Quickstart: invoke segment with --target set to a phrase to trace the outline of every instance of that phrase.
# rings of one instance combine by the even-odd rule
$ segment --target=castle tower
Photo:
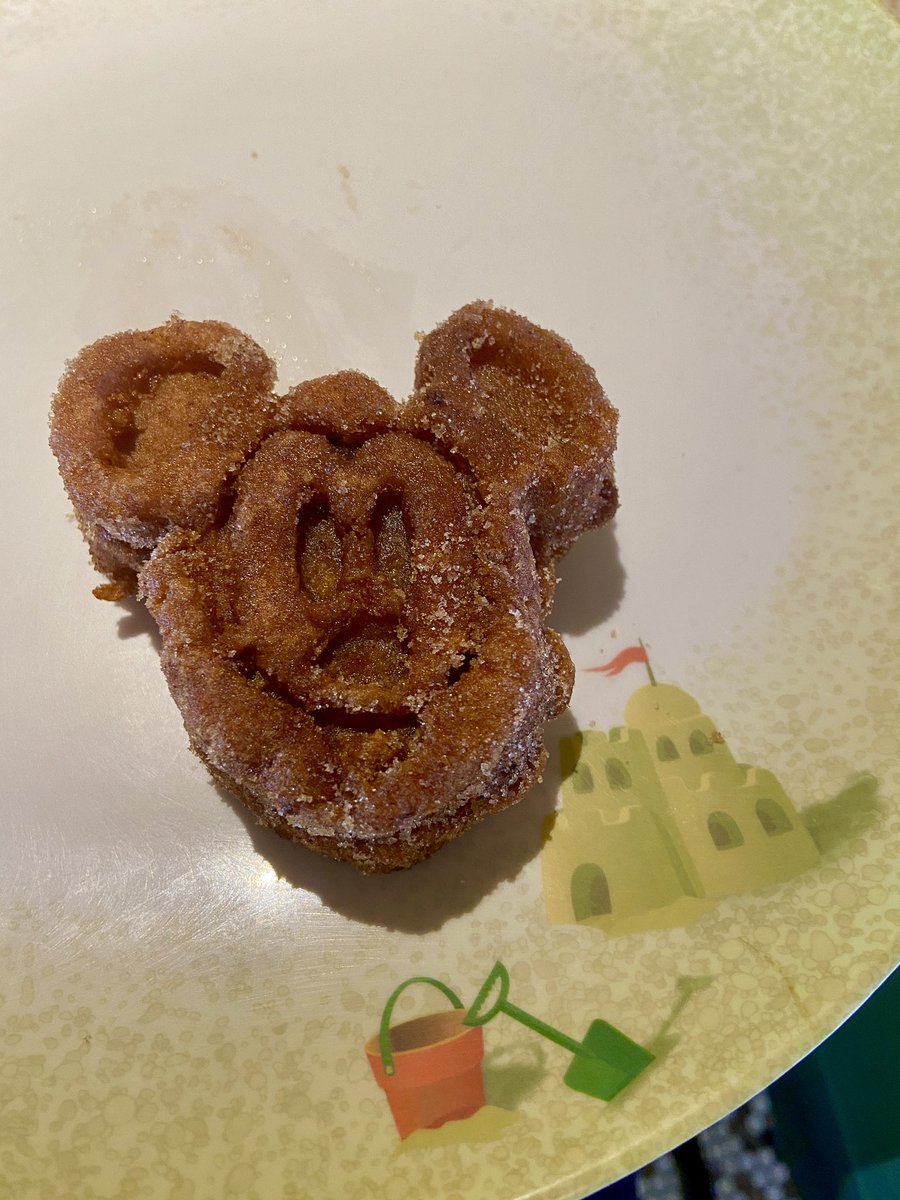
[[[642,734],[636,730],[614,729],[608,735],[591,729],[560,741],[564,807],[556,815],[542,854],[545,899],[549,920],[561,923],[632,916],[669,904],[683,894],[687,885],[679,855],[675,852],[656,813],[666,807],[664,797]]]
[[[818,860],[818,851],[788,796],[772,772],[736,762],[722,735],[692,696],[673,685],[661,684],[642,687],[630,696],[624,711],[629,726],[643,732],[666,802],[667,817],[677,832],[673,835],[684,857],[698,896],[721,897],[773,885],[804,871]]]
[[[690,786],[699,786],[703,774],[719,772],[734,764],[734,759],[724,739],[710,718],[703,714],[697,701],[684,690],[669,684],[657,684],[641,687],[630,696],[625,707],[625,720],[627,725],[642,732],[654,757],[656,771],[662,781],[674,776],[681,778]]]

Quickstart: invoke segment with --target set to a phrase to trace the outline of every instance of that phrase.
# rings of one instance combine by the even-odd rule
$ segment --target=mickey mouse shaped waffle
[[[279,834],[367,871],[389,871],[418,863],[487,814],[512,803],[536,780],[545,761],[541,727],[568,703],[574,671],[560,638],[544,624],[555,584],[554,562],[579,533],[612,517],[617,501],[612,464],[617,418],[592,370],[563,339],[493,305],[476,302],[458,311],[420,343],[414,395],[403,407],[372,380],[352,370],[302,383],[281,398],[273,397],[274,366],[258,345],[226,324],[175,319],[155,330],[117,334],[88,347],[69,365],[53,403],[51,444],[96,565],[110,580],[96,594],[113,599],[138,591],[162,632],[162,667],[194,748],[213,774]]]

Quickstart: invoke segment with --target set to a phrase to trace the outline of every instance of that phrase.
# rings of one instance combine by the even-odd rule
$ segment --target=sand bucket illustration
[[[484,1050],[481,1027],[463,1025],[466,1009],[454,992],[440,980],[418,975],[400,984],[390,996],[383,1011],[379,1033],[366,1044],[366,1054],[376,1080],[385,1093],[400,1137],[405,1138],[417,1129],[438,1127],[447,1122],[471,1116],[485,1105],[482,1065]],[[404,1022],[390,1028],[394,1007],[405,988],[421,983],[437,987],[454,1007]]]
[[[540,1036],[569,1051],[574,1056],[563,1078],[568,1087],[608,1102],[651,1064],[655,1055],[604,1020],[594,1019],[580,1042],[508,1001],[510,976],[504,964],[496,962],[468,1011],[450,988],[439,980],[418,975],[397,986],[385,1006],[378,1035],[367,1042],[365,1050],[375,1078],[386,1094],[400,1137],[404,1138],[419,1128],[435,1128],[447,1122],[471,1116],[486,1104],[482,1064],[484,1053],[482,1027],[502,1012]],[[422,982],[439,989],[454,1007],[390,1027],[396,1000],[408,986]]]

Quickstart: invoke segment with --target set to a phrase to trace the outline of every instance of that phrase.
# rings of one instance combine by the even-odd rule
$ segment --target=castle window
[[[579,762],[575,768],[572,775],[572,784],[574,792],[582,794],[593,792],[594,787],[593,776],[589,765],[585,762]]]
[[[701,730],[694,730],[690,736],[689,743],[691,751],[694,755],[701,755],[713,753],[713,743],[707,734]]]
[[[723,812],[713,812],[709,817],[707,822],[710,835],[716,848],[720,850],[724,850],[737,847],[743,844],[744,839],[737,824],[730,816]]]
[[[656,748],[659,761],[672,761],[681,758],[675,744],[671,738],[667,736],[662,736],[657,739]]]
[[[609,914],[612,910],[610,892],[606,874],[596,863],[581,863],[572,874],[571,895],[574,917],[579,921],[595,916]]]
[[[765,833],[770,836],[775,836],[790,831],[793,827],[791,820],[781,806],[769,798],[763,798],[756,803],[756,814]]]
[[[621,759],[615,758],[609,758],[606,763],[606,776],[610,787],[615,790],[623,790],[632,787],[632,780],[629,771]]]

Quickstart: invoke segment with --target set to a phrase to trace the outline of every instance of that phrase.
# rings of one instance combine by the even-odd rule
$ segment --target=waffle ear
[[[524,515],[539,566],[565,552],[580,532],[609,520],[618,505],[612,458],[616,441],[617,416],[592,370],[567,341],[516,314],[484,302],[475,302],[458,310],[422,340],[416,365],[415,391],[407,408],[406,423],[439,445],[451,458],[465,462],[485,500],[504,498]]]
[[[101,599],[118,599],[136,590],[136,575],[158,541],[172,528],[201,529],[216,518],[224,482],[231,477],[273,419],[275,365],[256,342],[230,325],[215,321],[186,321],[175,315],[164,325],[150,330],[122,332],[103,338],[84,349],[68,365],[52,405],[50,444],[58,460],[61,475],[97,567],[113,581],[95,591]]]

